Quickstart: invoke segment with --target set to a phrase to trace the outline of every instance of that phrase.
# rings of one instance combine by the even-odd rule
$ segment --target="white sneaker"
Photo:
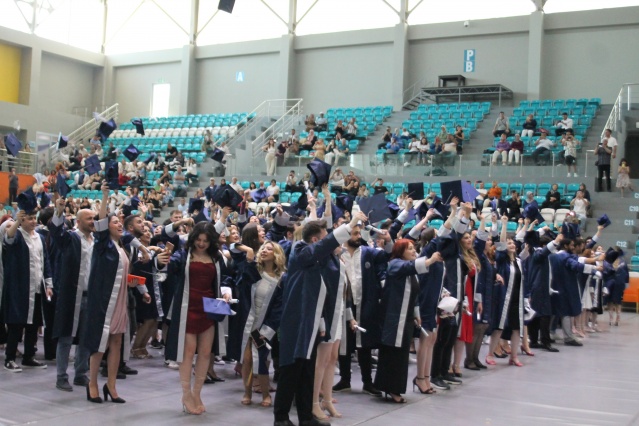
[[[578,174],[577,173],[573,173],[573,177],[578,177]]]
[[[567,175],[568,178],[572,176],[571,175],[569,172]]]
[[[168,360],[170,361],[165,361],[165,364],[167,368],[174,370],[179,370],[179,365],[176,361]]]

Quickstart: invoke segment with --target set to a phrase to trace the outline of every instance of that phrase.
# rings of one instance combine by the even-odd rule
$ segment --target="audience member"
[[[501,111],[497,119],[493,128],[493,136],[497,137],[503,134],[509,135],[510,133],[509,123],[503,111]]]
[[[546,155],[546,153],[550,154],[550,149],[555,146],[555,143],[547,138],[547,131],[542,129],[540,138],[533,144],[537,147],[532,154],[532,159],[536,165],[541,165],[539,158],[540,155]]]
[[[533,114],[529,114],[523,124],[522,137],[532,137],[536,131],[537,127],[537,122],[534,118]]]

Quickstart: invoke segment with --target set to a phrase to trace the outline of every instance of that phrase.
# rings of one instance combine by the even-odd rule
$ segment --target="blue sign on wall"
[[[239,71],[237,72],[236,73],[236,82],[244,82],[244,80],[245,76],[243,71]]]
[[[474,72],[475,70],[475,56],[476,50],[474,49],[469,49],[464,51],[464,71],[462,72]]]

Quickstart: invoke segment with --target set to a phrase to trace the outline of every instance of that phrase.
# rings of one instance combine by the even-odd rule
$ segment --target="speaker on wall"
[[[219,2],[218,9],[224,11],[231,14],[234,6],[235,0],[220,0]]]

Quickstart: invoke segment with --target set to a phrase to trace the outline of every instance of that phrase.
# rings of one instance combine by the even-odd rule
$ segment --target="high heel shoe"
[[[462,373],[460,367],[456,365],[453,365],[452,368],[452,372],[455,377],[462,378]]]
[[[87,400],[93,403],[103,403],[103,401],[99,396],[95,397],[91,397],[90,393],[90,389],[88,385],[86,388],[87,396]]]
[[[500,348],[503,353],[507,355],[510,355],[512,351],[512,347],[511,349],[507,344],[505,348],[503,345],[500,345]]]
[[[116,397],[114,398],[109,389],[107,384],[105,383],[103,387],[104,400],[108,402],[108,397],[110,397],[112,402],[115,403],[125,403],[126,401],[120,397]]]
[[[330,417],[337,418],[341,418],[342,416],[343,415],[336,410],[331,402],[327,400],[323,400],[320,404],[320,408],[325,411],[327,411]]]
[[[535,356],[535,355],[532,351],[528,350],[527,350],[522,346],[521,345],[521,350],[522,354],[524,354],[528,356]]]
[[[395,395],[387,393],[384,393],[385,400],[388,400],[394,403],[399,404],[403,404],[407,402],[408,401],[404,398],[400,396],[397,397],[400,399],[395,399]],[[389,397],[390,395],[390,399]]]
[[[508,364],[512,366],[523,367],[523,364],[518,360],[510,359]]]
[[[497,358],[504,359],[502,358],[506,358],[509,356],[505,353],[503,353],[499,354],[495,352],[493,352],[493,356]]]
[[[473,361],[475,365],[476,366],[480,369],[485,369],[487,368],[486,365],[482,364],[479,360],[480,359],[476,359]]]
[[[413,380],[413,392],[415,392],[415,387],[417,387],[417,388],[421,394],[432,394],[436,392],[432,387],[429,388],[425,390],[422,390],[417,384],[417,380],[426,380],[426,377],[422,378],[416,377]]]
[[[314,409],[312,414],[314,419],[322,421],[326,420],[330,419],[329,418],[324,412],[321,407],[319,402],[312,403],[314,407],[317,406],[321,413],[321,415],[316,414]]]
[[[496,365],[496,361],[493,359],[489,359],[489,356],[486,356],[485,361],[486,364],[489,365]]]

